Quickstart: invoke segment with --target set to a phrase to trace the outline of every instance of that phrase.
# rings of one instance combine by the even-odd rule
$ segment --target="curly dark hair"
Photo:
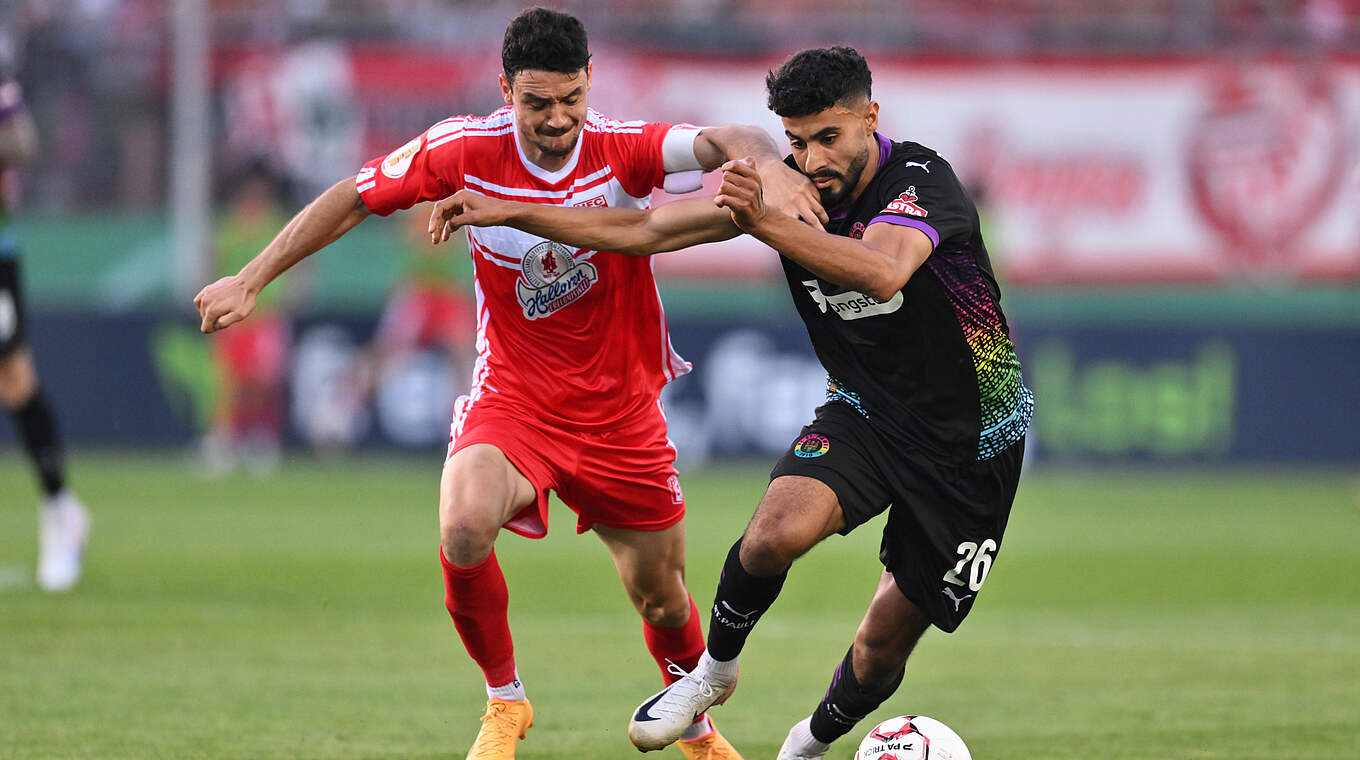
[[[506,30],[502,48],[502,65],[507,81],[512,82],[516,74],[524,70],[539,70],[564,73],[571,73],[586,68],[590,59],[586,31],[581,21],[572,15],[540,7],[525,10],[511,21]]]
[[[871,73],[865,59],[852,47],[835,47],[807,49],[794,54],[776,70],[768,73],[766,80],[769,108],[781,117],[801,117],[820,112],[857,94],[871,99]]]

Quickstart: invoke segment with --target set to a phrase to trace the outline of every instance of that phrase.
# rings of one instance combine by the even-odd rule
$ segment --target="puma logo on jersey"
[[[956,613],[958,612],[963,601],[972,598],[972,594],[966,595],[960,598],[954,594],[953,590],[949,587],[945,587],[942,592],[953,601]]]
[[[930,160],[923,162],[915,162],[909,161],[905,163],[904,168],[919,167],[925,171],[928,175],[930,172],[928,165]]]
[[[904,297],[900,290],[886,303],[857,291],[852,291],[831,295],[824,294],[817,279],[802,281],[809,295],[822,313],[833,313],[843,320],[853,320],[895,312],[903,305]]]

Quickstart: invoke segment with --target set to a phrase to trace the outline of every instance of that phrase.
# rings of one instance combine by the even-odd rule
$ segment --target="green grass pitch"
[[[69,595],[49,596],[32,589],[35,488],[16,450],[0,455],[0,758],[364,758],[374,760],[463,758],[485,699],[479,673],[465,656],[442,606],[435,511],[439,457],[288,461],[273,479],[196,480],[178,453],[121,455],[76,452],[73,483],[94,512],[94,528],[85,581]],[[911,660],[904,685],[873,719],[906,713],[931,715],[959,730],[979,760],[1199,758],[1330,760],[1360,757],[1360,479],[1337,470],[1035,470],[1027,473],[1004,545],[973,615],[957,634],[929,633]],[[658,672],[644,649],[637,620],[597,539],[574,535],[571,513],[557,503],[551,537],[534,543],[505,533],[497,549],[508,576],[519,666],[538,716],[518,755],[524,760],[637,757],[624,733],[631,708],[657,688]],[[749,760],[772,759],[788,727],[814,707],[855,629],[877,577],[877,521],[848,538],[832,539],[796,565],[783,595],[751,637],[738,693],[714,718]],[[764,486],[764,463],[687,474],[690,585],[702,609],[708,604],[723,555],[749,516]],[[848,760],[872,719],[832,748],[832,760]]]

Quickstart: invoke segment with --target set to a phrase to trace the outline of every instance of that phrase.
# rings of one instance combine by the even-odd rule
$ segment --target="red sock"
[[[440,548],[440,556],[446,593],[445,603],[467,652],[483,671],[488,685],[502,686],[515,680],[515,665],[511,635],[508,623],[508,591],[504,577],[493,550],[486,560],[472,567],[463,568],[450,564]]]
[[[690,615],[686,623],[676,628],[663,628],[643,621],[644,638],[648,649],[660,668],[664,682],[668,685],[677,680],[678,676],[668,672],[668,659],[688,671],[693,670],[705,648],[698,609],[690,596]]]

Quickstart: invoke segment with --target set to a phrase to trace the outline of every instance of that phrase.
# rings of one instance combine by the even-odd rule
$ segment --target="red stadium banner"
[[[1353,136],[1360,121],[1360,60],[1252,61],[1191,59],[1016,60],[997,62],[871,59],[883,134],[938,149],[978,199],[992,256],[1008,281],[1032,284],[1354,279],[1360,276],[1360,158]],[[496,50],[441,52],[371,44],[358,47],[331,45],[268,51],[233,51],[219,56],[228,151],[259,150],[266,143],[304,182],[323,186],[450,114],[489,111],[500,104]],[[763,75],[781,59],[672,58],[623,50],[596,50],[592,105],[612,117],[705,123],[758,123],[783,143],[781,122],[764,107]],[[778,270],[772,253],[747,238],[658,258],[659,273],[682,276],[765,277]]]

